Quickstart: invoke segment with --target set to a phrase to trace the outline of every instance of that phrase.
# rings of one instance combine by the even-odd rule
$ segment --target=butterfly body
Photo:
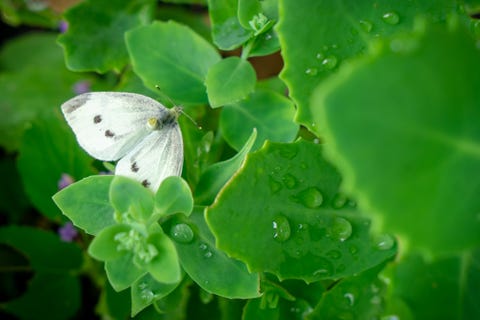
[[[94,158],[105,161],[114,161],[119,160],[116,167],[115,174],[131,177],[141,182],[145,186],[156,190],[165,177],[181,174],[183,159],[183,141],[177,119],[181,111],[180,107],[168,109],[158,102],[148,97],[139,94],[118,92],[94,92],[82,94],[73,98],[64,103],[61,108],[68,123],[73,130],[80,145],[84,149]]]

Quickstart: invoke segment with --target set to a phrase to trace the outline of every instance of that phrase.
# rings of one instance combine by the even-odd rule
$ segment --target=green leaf
[[[297,120],[312,130],[316,129],[310,120],[312,115],[308,107],[310,97],[314,89],[324,80],[337,71],[339,67],[353,57],[364,54],[371,40],[380,37],[411,29],[417,15],[422,14],[442,23],[447,15],[455,12],[456,7],[451,0],[416,0],[407,2],[403,1],[392,2],[388,0],[341,1],[311,0],[289,1],[281,0],[279,6],[282,13],[277,29],[282,47],[282,55],[285,65],[281,73],[281,77],[286,83],[289,89],[289,93],[298,106]],[[390,18],[385,19],[385,15]]]
[[[205,84],[207,88],[208,98],[213,109],[227,104],[235,103],[244,98],[254,90],[256,79],[255,71],[250,63],[247,61],[238,57],[230,57],[220,61],[212,66],[209,70],[206,77]]]
[[[227,105],[222,111],[220,119],[220,128],[226,141],[236,150],[240,150],[250,136],[253,129],[256,128],[258,135],[254,145],[252,149],[258,149],[267,139],[276,142],[291,142],[296,137],[299,126],[293,122],[293,118],[295,110],[293,104],[285,97],[275,92],[266,90],[259,89],[246,99],[234,104]]]
[[[150,25],[137,28],[128,32],[126,36],[127,46],[132,62],[134,70],[147,86],[153,89],[157,84],[163,92],[176,102],[196,104],[208,103],[204,82],[207,72],[210,67],[220,60],[218,52],[204,39],[187,27],[174,22],[168,22],[155,22]]]
[[[125,32],[133,28],[147,23],[150,18],[150,1],[135,1],[127,4],[122,0],[87,0],[73,7],[64,14],[68,24],[68,31],[58,37],[58,42],[63,48],[65,53],[67,66],[72,70],[79,71],[95,71],[101,73],[111,70],[119,71],[128,63],[128,55],[124,38]]]
[[[161,217],[178,213],[182,213],[187,216],[193,211],[193,199],[191,191],[185,180],[180,177],[172,176],[164,180],[161,184],[155,196],[155,213],[156,211],[155,219],[158,219],[160,215]]]
[[[390,281],[391,293],[388,302],[398,298],[406,304],[414,319],[424,319],[428,318],[443,319],[476,319],[480,317],[480,309],[478,304],[480,280],[480,251],[476,249],[457,256],[445,257],[428,262],[417,254],[412,254],[405,257],[397,264],[392,266],[384,272],[384,276]],[[398,315],[402,318],[402,314],[388,313],[388,315]]]
[[[145,269],[137,267],[133,260],[133,255],[131,252],[127,252],[126,254],[115,260],[107,261],[105,263],[105,268],[108,279],[114,290],[118,292],[123,290],[129,287],[136,281],[148,272]]]
[[[333,319],[337,318],[352,319],[372,319],[379,318],[383,310],[383,298],[386,285],[377,276],[379,268],[375,268],[349,278],[344,279],[336,284],[330,289],[324,295],[309,317],[309,319]]]
[[[162,232],[158,232],[151,234],[147,240],[147,243],[154,245],[158,251],[158,255],[153,260],[147,264],[147,270],[153,278],[160,282],[170,284],[178,284],[180,281],[182,276],[180,266],[179,259],[174,245],[170,239]]]
[[[2,309],[17,316],[19,319],[46,319],[61,320],[74,318],[81,306],[81,289],[79,280],[75,275],[67,274],[54,274],[41,272],[36,274],[30,281],[27,291],[22,295],[16,299],[8,302],[3,301]],[[51,303],[53,299],[56,303]]]
[[[32,121],[42,115],[50,115],[56,111],[63,102],[74,94],[74,84],[82,79],[93,83],[91,76],[72,73],[66,69],[61,49],[55,43],[55,36],[51,34],[30,33],[16,38],[4,44],[0,53],[0,65],[2,69],[0,76],[0,113],[4,116],[0,117],[0,145],[10,152],[18,150],[23,133],[30,125]]]
[[[109,196],[110,184],[115,176],[102,175],[104,176],[92,176],[81,180],[56,193],[53,197],[55,204],[61,209],[62,213],[68,217],[76,226],[82,229],[89,234],[96,235],[103,229],[117,223],[114,219],[114,210],[109,201]]]
[[[36,1],[8,0],[10,1],[2,0],[0,3],[0,10],[2,13],[2,20],[8,24],[16,27],[23,25],[53,29],[57,26],[59,18],[58,14],[50,7],[49,3]]]
[[[0,211],[4,214],[2,222],[6,224],[8,223],[19,224],[27,213],[30,208],[30,204],[25,193],[24,188],[21,182],[20,176],[15,163],[15,159],[9,157],[5,157],[0,160],[0,175],[4,180],[9,182],[0,185]]]
[[[210,18],[212,25],[212,34],[213,40],[219,49],[226,50],[231,50],[237,48],[250,38],[251,31],[244,29],[238,20],[237,15],[238,0],[209,0],[208,3]]]
[[[246,156],[251,149],[256,139],[257,133],[255,128],[252,133],[240,151],[236,155],[229,159],[221,162],[216,163],[207,168],[205,172],[201,175],[200,180],[196,188],[195,201],[196,204],[211,204],[218,193],[221,189],[239,168],[242,164]]]
[[[387,232],[400,234],[404,249],[417,248],[437,254],[469,248],[480,245],[478,216],[480,181],[471,178],[472,172],[480,172],[480,132],[475,119],[480,118],[480,92],[477,85],[480,81],[480,54],[469,34],[463,30],[450,31],[433,27],[425,34],[407,35],[384,42],[372,57],[347,66],[333,81],[318,89],[311,106],[312,122],[321,127],[332,159],[338,164],[345,176],[345,188],[354,193],[362,207],[373,214],[377,227]]]
[[[130,214],[137,222],[147,222],[153,213],[154,205],[154,195],[151,190],[142,186],[138,181],[125,177],[119,176],[115,176],[110,186],[109,197],[111,203],[116,212],[122,215],[126,213]]]
[[[252,29],[250,22],[254,16],[259,14],[262,13],[262,9],[261,2],[258,0],[238,0],[238,19],[243,28],[249,30],[247,29]]]
[[[31,128],[27,130],[24,134],[20,148],[20,154],[17,160],[18,169],[26,192],[33,204],[40,210],[42,214],[51,219],[59,221],[63,218],[50,197],[59,190],[59,181],[63,174],[67,174],[74,179],[78,179],[93,173],[91,165],[92,160],[84,151],[80,149],[74,136],[62,119],[61,121],[57,113],[57,117],[40,118],[32,124]]]
[[[126,251],[120,250],[118,249],[119,243],[115,238],[119,233],[128,233],[131,229],[131,227],[127,225],[118,224],[107,227],[99,232],[90,244],[88,250],[89,255],[98,260],[103,261],[109,261],[120,258],[121,256],[126,254]]]
[[[243,167],[225,187],[212,206],[207,209],[207,221],[216,238],[217,246],[231,256],[247,263],[249,270],[273,273],[281,279],[300,279],[310,282],[322,279],[336,279],[354,274],[375,266],[393,256],[396,250],[393,241],[389,241],[388,245],[377,246],[380,242],[370,240],[369,223],[347,205],[338,202],[340,177],[334,168],[322,158],[320,146],[309,142],[301,141],[294,144],[276,144],[267,142],[262,149],[249,155]]]
[[[177,283],[168,284],[159,282],[153,278],[150,274],[146,274],[141,278],[134,283],[131,288],[131,297],[132,305],[131,316],[133,317],[145,308],[152,304],[156,300],[158,300],[166,296],[174,290],[178,285]]]
[[[72,243],[66,243],[61,241],[59,236],[42,230],[29,227],[16,226],[0,227],[0,243],[11,246],[22,253],[28,260],[33,269],[38,272],[59,273],[64,273],[79,270],[83,260],[81,252],[78,246]]]
[[[248,272],[246,266],[241,262],[228,257],[226,254],[216,248],[215,244],[215,240],[204,220],[202,208],[197,207],[188,219],[177,216],[171,221],[172,227],[178,224],[183,223],[190,225],[194,230],[194,237],[188,242],[179,240],[172,236],[183,268],[192,279],[202,288],[208,292],[224,297],[232,299],[242,298],[243,299],[257,297],[259,296],[259,278],[258,274]]]

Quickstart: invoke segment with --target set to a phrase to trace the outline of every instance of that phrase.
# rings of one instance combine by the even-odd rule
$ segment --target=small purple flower
[[[66,242],[72,242],[74,238],[78,235],[78,231],[77,230],[71,222],[66,222],[63,226],[58,229],[58,233],[61,239],[61,241]]]
[[[63,173],[62,174],[58,182],[58,189],[60,190],[68,186],[74,182],[74,180],[69,174]]]
[[[88,92],[90,92],[90,87],[91,85],[89,81],[87,80],[77,81],[73,86],[73,90],[75,94],[80,94]]]
[[[69,26],[67,21],[63,20],[62,19],[59,23],[58,28],[60,33],[64,33],[68,30],[68,26]]]

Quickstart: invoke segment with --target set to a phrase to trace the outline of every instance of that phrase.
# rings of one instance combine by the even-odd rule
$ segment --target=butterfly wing
[[[93,92],[79,95],[65,102],[61,107],[63,113],[68,123],[73,130],[81,147],[96,159],[107,161],[117,160],[125,155],[130,151],[147,136],[152,133],[152,129],[146,125],[150,118],[163,119],[169,111],[158,102],[145,96],[133,93],[111,92]]]
[[[170,176],[177,176],[181,175],[183,160],[183,144],[182,135],[178,123],[174,122],[158,130],[153,131],[130,152],[118,162],[115,170],[115,174],[133,178],[141,182],[144,186],[148,187],[154,191],[156,191],[164,179]]]

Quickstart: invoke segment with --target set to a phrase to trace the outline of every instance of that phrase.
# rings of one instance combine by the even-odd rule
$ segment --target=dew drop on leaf
[[[380,250],[388,250],[392,248],[394,246],[395,242],[394,238],[391,235],[387,234],[383,234],[377,236],[374,241],[375,245],[376,248]]]
[[[347,202],[347,198],[345,194],[341,193],[337,193],[334,198],[333,200],[332,207],[336,209],[339,209],[345,206],[346,202]]]
[[[352,226],[350,222],[344,218],[339,217],[335,217],[333,221],[330,232],[331,237],[338,240],[342,241],[342,242],[346,240],[351,236],[352,232]]]
[[[282,188],[282,184],[274,179],[275,178],[270,177],[269,182],[269,186],[272,193],[274,194],[281,190]]]
[[[289,239],[291,234],[291,229],[290,224],[288,220],[285,216],[281,215],[279,215],[274,218],[272,222],[273,234],[273,238],[279,242],[283,242]]]
[[[316,54],[316,59],[321,60],[323,60],[325,57],[323,53],[320,52]]]
[[[349,307],[353,307],[355,303],[355,297],[353,293],[348,292],[343,295],[344,299],[345,298],[347,306]]]
[[[341,258],[342,257],[342,253],[340,251],[336,250],[331,250],[327,252],[326,255],[328,258],[336,260]]]
[[[141,298],[146,301],[150,301],[153,300],[154,296],[154,294],[151,290],[145,289],[146,290],[142,290],[141,294]]]
[[[336,56],[332,55],[331,55],[327,57],[322,61],[322,64],[326,69],[330,70],[334,69],[337,65],[338,64],[338,60]]]
[[[287,188],[292,189],[296,187],[297,185],[297,180],[293,175],[289,174],[285,174],[282,179],[282,180],[284,184]]]
[[[361,29],[368,33],[372,31],[373,26],[372,22],[371,22],[367,20],[360,20],[359,22]]]
[[[399,23],[400,19],[398,14],[397,13],[392,11],[393,12],[388,12],[386,13],[382,16],[382,20],[386,23],[391,25],[395,25]]]
[[[310,76],[316,76],[318,73],[318,69],[314,67],[310,67],[312,68],[308,68],[305,70],[305,74],[309,75]]]
[[[177,242],[182,243],[189,243],[193,240],[194,236],[193,230],[188,225],[184,223],[181,223],[176,225],[171,228],[170,233],[171,237]]]
[[[305,207],[315,209],[313,208],[317,208],[321,206],[323,202],[323,197],[322,193],[318,189],[314,187],[310,187],[300,192],[296,195],[292,197],[291,196],[291,200],[298,202],[304,205]]]
[[[316,277],[321,278],[325,278],[331,276],[333,272],[333,264],[329,261],[326,259],[321,259],[318,263],[314,272],[313,271],[313,276]]]

